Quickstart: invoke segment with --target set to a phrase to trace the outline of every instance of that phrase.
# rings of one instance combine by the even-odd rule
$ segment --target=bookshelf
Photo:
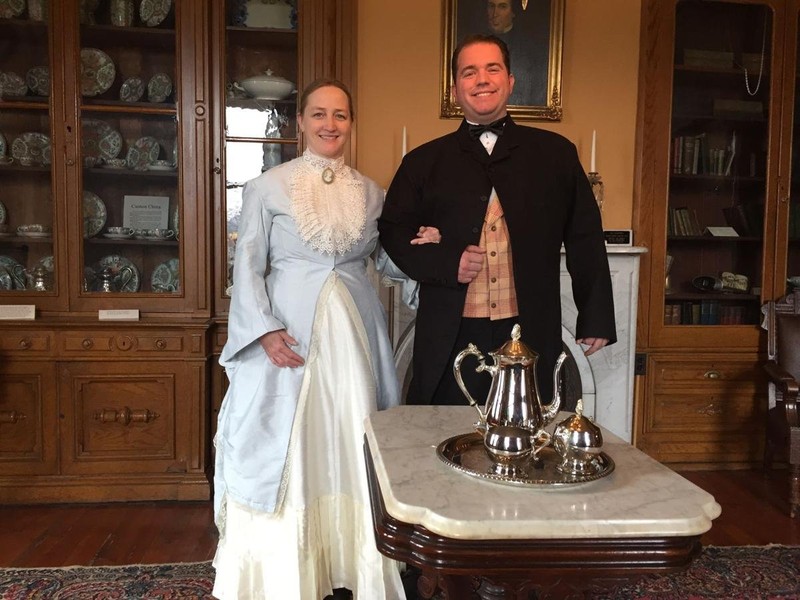
[[[636,400],[635,444],[660,461],[687,468],[715,466],[748,467],[760,461],[763,437],[760,432],[767,408],[767,390],[760,366],[763,359],[764,335],[760,327],[762,303],[785,295],[800,274],[800,145],[799,63],[800,0],[667,0],[642,5],[641,74],[638,129],[640,133],[634,224],[635,236],[651,250],[642,260],[637,348],[644,365]],[[740,277],[744,290],[721,285],[722,277]],[[682,414],[681,407],[697,404],[715,409]],[[669,415],[681,413],[680,424]]]

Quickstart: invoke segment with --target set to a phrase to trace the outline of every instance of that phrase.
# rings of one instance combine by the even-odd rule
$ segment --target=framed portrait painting
[[[511,72],[515,78],[514,88],[509,100],[509,113],[517,120],[536,120],[559,121],[562,117],[561,76],[563,32],[565,0],[443,0],[443,23],[441,116],[447,118],[459,118],[464,115],[450,91],[453,81],[450,62],[453,51],[461,39],[470,34],[492,34],[503,40],[509,48]]]

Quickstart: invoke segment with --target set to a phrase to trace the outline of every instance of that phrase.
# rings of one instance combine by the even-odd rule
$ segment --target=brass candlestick
[[[602,216],[602,214],[604,199],[604,185],[598,172],[593,171],[588,173],[588,178],[591,185],[592,191]]]

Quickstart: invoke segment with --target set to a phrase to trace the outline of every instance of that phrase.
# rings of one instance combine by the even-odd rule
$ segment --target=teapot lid
[[[511,339],[497,350],[491,354],[495,357],[516,363],[523,362],[521,363],[526,364],[537,359],[539,355],[525,344],[521,339],[521,325],[515,324],[512,329]]]
[[[272,69],[268,69],[261,74],[256,75],[249,78],[244,81],[248,81],[271,82],[289,84],[294,85],[289,80],[279,75],[275,75]]]

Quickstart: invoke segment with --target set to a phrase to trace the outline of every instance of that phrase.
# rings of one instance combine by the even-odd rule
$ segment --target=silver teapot
[[[525,467],[531,463],[535,466],[540,459],[537,454],[550,443],[551,435],[543,428],[555,419],[561,405],[559,375],[567,356],[563,351],[558,358],[553,374],[554,397],[547,407],[543,406],[538,390],[536,370],[539,355],[521,341],[521,328],[517,323],[512,330],[512,338],[496,351],[487,353],[493,358],[493,365],[486,365],[484,355],[471,343],[457,355],[453,365],[454,374],[458,385],[470,404],[478,410],[479,420],[475,425],[477,431],[483,435],[484,445],[493,461],[495,473],[512,477],[525,475]],[[461,374],[461,362],[469,355],[475,355],[479,362],[476,372],[488,372],[493,378],[483,411],[465,387]]]
[[[585,475],[595,473],[602,469],[602,464],[599,462],[603,440],[601,429],[587,417],[583,415],[583,401],[579,398],[574,414],[558,424],[553,433],[553,447],[561,457],[561,462],[556,468],[559,472],[569,475]]]

